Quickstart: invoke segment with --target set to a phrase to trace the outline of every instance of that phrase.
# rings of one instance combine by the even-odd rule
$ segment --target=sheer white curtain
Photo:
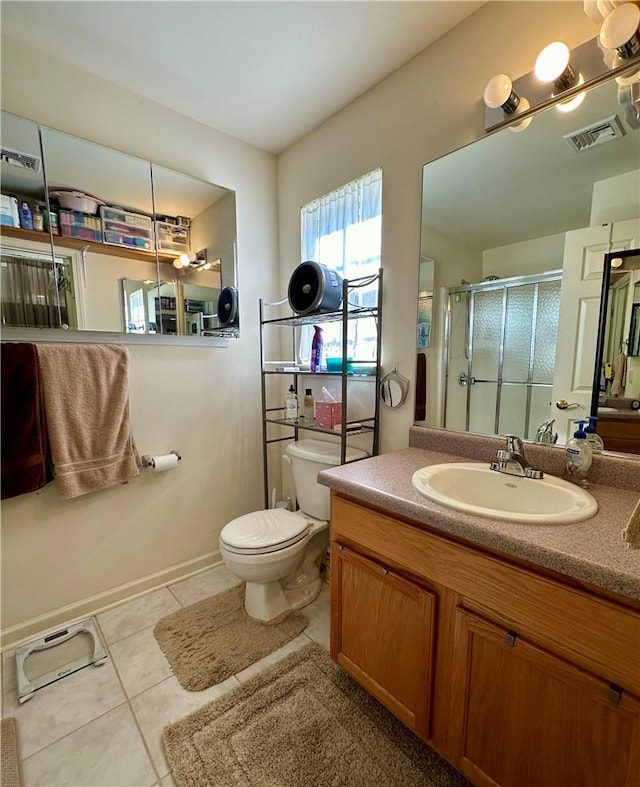
[[[337,271],[343,278],[352,279],[377,274],[381,261],[382,169],[377,169],[302,207],[301,214],[301,248],[303,260],[313,260]],[[354,335],[349,337],[349,351],[355,359],[375,358],[375,343],[376,331],[374,322],[369,320],[357,320],[354,326]],[[372,306],[376,304],[377,284],[354,291],[349,300],[353,305]],[[327,325],[324,330],[328,357],[341,354],[339,327]]]

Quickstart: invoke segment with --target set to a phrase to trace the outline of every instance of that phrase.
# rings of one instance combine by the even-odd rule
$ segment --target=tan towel
[[[629,548],[640,549],[640,500],[639,500],[625,528],[622,532],[622,538],[626,541]]]
[[[139,474],[140,461],[132,436],[129,417],[128,378],[128,353],[126,347],[117,345],[39,344],[38,351],[44,393],[46,417],[55,481],[62,498],[72,498],[128,481]]]
[[[611,396],[619,396],[623,394],[623,391],[626,385],[626,373],[627,357],[625,353],[620,353],[616,359],[614,371],[614,376],[610,392]]]

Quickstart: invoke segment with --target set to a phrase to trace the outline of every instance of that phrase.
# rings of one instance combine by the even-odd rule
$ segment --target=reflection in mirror
[[[78,302],[78,330],[122,332],[119,281],[123,278],[137,278],[158,281],[151,222],[152,201],[150,163],[50,128],[42,128],[43,151],[47,172],[47,187],[52,211],[57,215],[58,233],[54,237],[55,253],[69,261]]]
[[[217,317],[217,300],[225,281],[235,283],[236,249],[235,193],[229,190],[153,164],[152,168],[157,237],[159,250],[164,255],[160,260],[160,278],[174,281],[174,291],[169,301],[159,300],[163,314],[158,322],[160,332],[174,332],[180,335],[201,336],[216,335],[220,328]]]
[[[217,317],[217,299],[222,287],[236,285],[236,209],[234,192],[108,148],[3,112],[2,116],[3,150],[1,169],[2,193],[0,216],[2,227],[2,313],[5,326],[61,328],[80,330],[195,336],[237,335],[238,329],[222,330]],[[148,301],[149,288],[155,289],[152,301]],[[138,301],[142,294],[145,305],[142,311]]]
[[[73,296],[70,287],[70,272],[62,258],[54,259],[45,214],[45,185],[38,126],[34,122],[2,112],[2,156],[0,162],[0,223],[2,227],[2,254],[0,264],[2,300],[2,326],[58,328],[63,324],[74,324]]]
[[[589,91],[581,106],[570,113],[559,113],[554,106],[535,116],[530,126],[520,134],[506,129],[424,166],[420,256],[435,259],[433,313],[430,347],[417,350],[428,366],[426,424],[489,434],[512,433],[534,440],[542,424],[554,418],[559,443],[564,443],[575,419],[590,415],[604,253],[637,247],[640,234],[640,195],[638,190],[640,131],[628,126],[617,102],[617,84],[613,80]],[[572,132],[581,132],[581,141],[590,140],[586,128],[611,117],[618,131],[606,144],[593,135],[590,145],[571,142]],[[555,404],[564,399],[572,406],[565,410]]]
[[[418,303],[417,325],[416,346],[418,351],[425,349],[430,346],[430,340],[432,315],[434,260],[421,256],[419,264]]]

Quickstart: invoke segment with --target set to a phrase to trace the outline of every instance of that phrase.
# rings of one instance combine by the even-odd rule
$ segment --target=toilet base
[[[318,578],[304,585],[285,590],[280,582],[261,583],[245,582],[245,610],[250,617],[265,622],[272,620],[287,611],[293,609],[300,609],[314,601],[319,594],[322,586],[322,580]]]

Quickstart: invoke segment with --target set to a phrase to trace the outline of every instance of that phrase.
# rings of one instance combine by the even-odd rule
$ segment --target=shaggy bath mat
[[[17,735],[16,722],[14,718],[4,718],[0,723],[0,787],[21,787],[22,783],[17,744]]]
[[[244,586],[242,585],[188,606],[161,619],[154,628],[155,637],[180,683],[186,690],[199,691],[221,682],[284,645],[303,631],[309,622],[301,612],[290,610],[266,624],[249,617],[244,609]]]
[[[334,664],[325,650],[314,643],[302,648],[225,695],[164,729],[163,742],[176,784],[180,787],[335,787],[342,785],[350,787],[459,787],[470,784]]]

